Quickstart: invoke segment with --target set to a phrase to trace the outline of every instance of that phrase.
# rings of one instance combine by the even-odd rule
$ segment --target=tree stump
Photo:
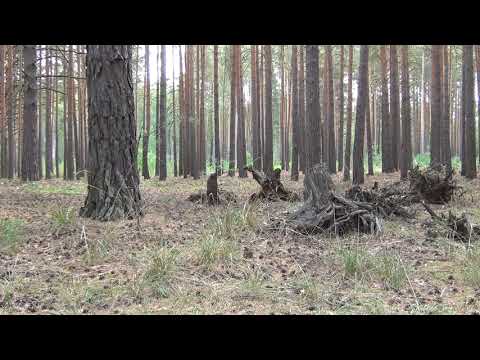
[[[207,180],[207,185],[206,192],[200,191],[197,193],[192,194],[186,199],[189,201],[199,203],[207,203],[210,205],[217,205],[223,203],[237,202],[236,196],[232,192],[221,190],[219,190],[218,183],[218,178],[216,173],[212,173]]]
[[[249,172],[251,172],[254,179],[261,187],[261,191],[250,196],[250,202],[258,200],[277,201],[277,200],[290,201],[298,201],[300,200],[298,195],[290,191],[286,190],[280,180],[280,176],[281,170],[277,169],[273,172],[271,176],[267,176],[261,171],[259,171],[250,166],[244,168]]]
[[[357,231],[365,233],[371,233],[380,230],[380,223],[374,211],[374,207],[367,203],[349,200],[340,195],[335,192],[334,185],[328,171],[324,165],[318,165],[307,172],[304,181],[304,192],[305,198],[304,205],[287,219],[287,224],[296,230],[303,233],[332,232],[339,235],[343,235],[350,231]]]

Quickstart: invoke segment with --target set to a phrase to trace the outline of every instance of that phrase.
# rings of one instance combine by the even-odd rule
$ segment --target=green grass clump
[[[386,254],[379,257],[376,261],[375,272],[376,274],[384,284],[386,288],[398,290],[403,287],[407,279],[406,270],[403,265],[399,257],[394,255]]]
[[[480,287],[480,245],[476,245],[468,250],[465,259],[463,269],[463,274],[465,282],[469,285],[476,288]]]
[[[342,262],[343,269],[345,277],[349,278],[353,278],[357,280],[361,280],[365,279],[368,274],[374,267],[374,260],[372,256],[364,249],[360,247],[354,247],[350,248],[346,247],[339,250],[339,255]]]
[[[146,285],[151,289],[154,296],[157,297],[167,297],[170,287],[170,281],[176,269],[176,263],[178,255],[178,251],[168,248],[162,248],[153,252],[150,263],[144,275],[143,279]]]
[[[24,222],[19,219],[0,219],[0,251],[8,253],[16,253],[18,246],[23,239],[24,229]]]
[[[58,234],[63,232],[70,231],[76,224],[77,218],[75,209],[70,207],[59,207],[59,208],[52,210],[50,214],[50,223],[52,232],[58,235]]]

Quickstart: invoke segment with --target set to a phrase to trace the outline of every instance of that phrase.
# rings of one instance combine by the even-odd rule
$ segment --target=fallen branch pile
[[[405,182],[398,182],[383,188],[378,188],[378,183],[376,183],[372,189],[366,189],[356,185],[346,191],[345,196],[346,198],[354,201],[368,203],[374,208],[375,213],[383,217],[389,217],[391,214],[406,218],[412,218],[413,214],[406,210],[407,207],[419,201],[419,196],[415,193],[410,192]]]
[[[252,202],[258,200],[275,201],[279,200],[286,201],[300,201],[299,197],[296,193],[286,190],[280,180],[280,169],[275,170],[272,175],[266,175],[262,172],[255,169],[251,166],[248,166],[244,169],[251,172],[254,179],[261,187],[261,190],[257,193],[252,194],[249,201]]]
[[[437,215],[424,201],[420,201],[426,210],[431,216],[433,221],[447,228],[448,230],[448,237],[452,238],[455,240],[468,243],[474,240],[478,240],[480,236],[480,226],[478,225],[472,224],[465,213],[459,217],[454,215],[450,210],[447,217],[445,214]]]

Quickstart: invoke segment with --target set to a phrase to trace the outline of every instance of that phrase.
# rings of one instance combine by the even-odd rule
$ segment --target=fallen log
[[[251,194],[249,201],[252,202],[257,200],[276,201],[280,200],[284,201],[288,201],[292,202],[300,200],[298,195],[296,193],[286,190],[280,180],[280,169],[275,170],[272,175],[267,175],[262,172],[255,169],[251,166],[244,167],[248,172],[252,173],[253,179],[261,186],[261,190],[257,193]]]
[[[460,217],[456,216],[449,210],[447,217],[443,214],[439,215],[434,212],[425,202],[426,201],[421,201],[421,203],[432,218],[433,221],[447,228],[448,230],[447,236],[455,240],[469,243],[473,240],[478,240],[480,237],[480,225],[472,224],[464,212]]]

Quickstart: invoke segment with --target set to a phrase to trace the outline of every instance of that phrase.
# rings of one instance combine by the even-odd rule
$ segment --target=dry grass
[[[385,221],[383,233],[372,236],[352,234],[343,239],[328,235],[305,236],[289,231],[269,231],[264,228],[272,219],[280,218],[301,204],[282,203],[245,205],[249,195],[259,189],[253,179],[219,177],[220,188],[235,192],[240,202],[215,208],[186,201],[188,195],[203,188],[206,180],[177,179],[169,178],[166,182],[146,181],[142,183],[146,214],[139,225],[134,221],[103,223],[78,218],[76,214],[83,201],[86,188],[84,182],[43,181],[33,185],[7,181],[0,188],[0,296],[0,314],[34,313],[73,314],[139,313],[168,314],[428,314],[471,313],[478,308],[476,293],[480,287],[480,247],[469,247],[440,236],[430,237],[421,223],[429,217],[418,206],[416,220],[410,223],[395,218]],[[453,211],[470,213],[474,222],[480,223],[480,214],[476,206],[480,198],[480,181],[467,182],[462,179],[460,183],[468,189],[468,195],[451,203]],[[367,187],[377,180],[383,183],[397,181],[398,175],[367,177]],[[284,177],[283,182],[287,188],[301,194],[303,178],[297,184]],[[337,176],[335,182],[340,190],[350,185]],[[447,209],[436,205],[435,210],[440,212]]]

